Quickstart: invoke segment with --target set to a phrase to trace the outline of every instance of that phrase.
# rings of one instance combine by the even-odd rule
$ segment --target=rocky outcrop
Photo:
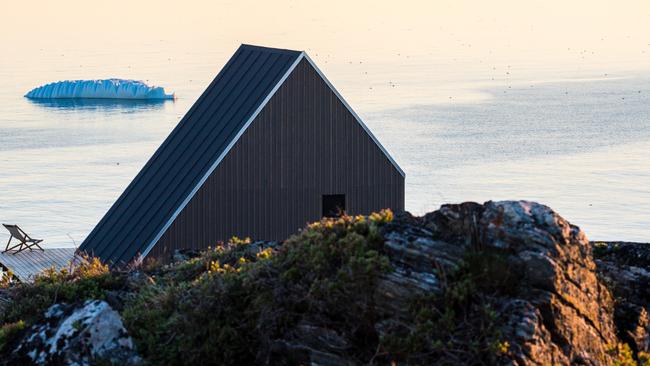
[[[45,315],[45,321],[31,327],[11,355],[11,360],[9,364],[64,365],[89,365],[104,362],[109,364],[132,365],[137,365],[141,363],[141,359],[136,353],[134,344],[124,328],[120,315],[109,306],[106,302],[96,300],[84,302],[83,306],[76,307],[72,305],[56,304],[49,308]]]
[[[451,272],[468,250],[496,250],[504,257],[508,267],[517,269],[520,282],[516,293],[501,299],[500,312],[506,315],[502,331],[510,346],[505,356],[516,364],[585,364],[596,365],[612,363],[611,348],[618,343],[613,319],[614,307],[613,300],[607,288],[599,281],[591,254],[591,246],[584,233],[547,207],[533,202],[517,201],[478,203],[442,206],[439,210],[419,219],[402,215],[386,228],[386,244],[393,264],[397,269],[378,290],[383,297],[394,300],[382,302],[396,309],[403,308],[408,299],[423,293],[440,290],[440,273]]]
[[[205,253],[176,253],[177,263],[149,270],[142,268],[107,274],[111,281],[94,280],[106,300],[53,306],[27,324],[34,324],[9,342],[11,353],[2,355],[4,363],[82,365],[100,361],[115,364],[134,365],[142,362],[122,324],[121,313],[146,362],[158,364],[210,363],[214,364],[313,365],[505,364],[511,365],[631,365],[650,350],[650,245],[623,243],[590,243],[584,233],[546,206],[525,200],[447,205],[422,217],[384,212],[366,217],[343,217],[312,224],[283,243],[238,241]],[[13,301],[9,291],[0,300]]]
[[[595,243],[595,261],[603,282],[611,289],[615,297],[616,304],[614,317],[620,339],[629,344],[634,352],[650,352],[650,245],[633,243],[614,242],[610,243]]]
[[[383,228],[384,250],[390,260],[392,270],[382,276],[374,292],[374,303],[378,318],[375,328],[380,339],[402,329],[402,334],[412,333],[415,319],[409,309],[414,300],[433,294],[443,294],[450,285],[448,276],[464,263],[468,253],[476,253],[480,256],[496,252],[504,266],[496,272],[510,272],[516,283],[511,291],[493,296],[500,319],[500,332],[504,347],[498,360],[464,360],[460,358],[455,362],[512,364],[521,365],[606,365],[615,363],[617,346],[620,342],[615,323],[615,302],[609,290],[599,278],[588,239],[578,227],[572,225],[548,207],[534,202],[518,201],[501,201],[482,204],[470,203],[443,206],[439,210],[421,217],[414,217],[404,212]],[[293,349],[301,349],[302,361],[321,364],[318,360],[329,359],[322,364],[342,365],[336,351],[349,347],[350,341],[330,330],[310,328],[302,337],[311,342],[292,342]],[[647,342],[643,331],[630,330],[638,342]],[[633,268],[634,278],[630,282],[641,284],[639,270]],[[639,329],[648,323],[634,320]],[[484,281],[496,280],[486,275]],[[628,284],[629,292],[637,291]],[[337,336],[318,337],[330,333]]]

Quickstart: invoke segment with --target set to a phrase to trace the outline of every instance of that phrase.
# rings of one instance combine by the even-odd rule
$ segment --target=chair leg
[[[11,239],[12,241],[13,235],[9,240],[3,253],[10,252],[14,254],[19,253],[23,251],[29,249],[31,252],[35,246],[38,250],[45,251],[39,244],[42,240],[30,240],[25,242],[21,242],[15,245],[10,247]]]
[[[31,251],[31,249],[32,251],[34,246],[38,248],[40,250],[44,252],[44,249],[39,245],[40,241],[38,241],[34,240],[29,242],[26,247]]]
[[[9,250],[9,246],[13,237],[14,236],[10,236],[5,249],[3,252],[3,253],[8,251]]]
[[[7,252],[11,252],[16,253],[23,250],[25,248],[21,248],[23,247],[23,243],[22,242],[18,244],[17,244],[12,247],[9,247],[2,253]],[[19,250],[15,252],[12,252],[17,248],[19,248]]]

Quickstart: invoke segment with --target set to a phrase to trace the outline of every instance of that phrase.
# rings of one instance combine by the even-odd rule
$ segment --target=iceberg
[[[68,99],[86,98],[95,99],[126,99],[149,100],[156,100],[175,99],[175,94],[166,94],[163,87],[150,86],[141,81],[117,79],[107,79],[103,80],[69,80],[50,83],[36,88],[28,92],[25,97],[33,99],[57,99],[61,98]]]

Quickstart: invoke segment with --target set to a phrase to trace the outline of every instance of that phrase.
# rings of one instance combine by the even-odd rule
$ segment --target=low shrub
[[[367,342],[377,342],[372,325],[372,292],[378,276],[389,269],[387,258],[382,253],[383,240],[378,228],[393,217],[391,211],[383,211],[368,218],[362,216],[325,219],[311,225],[287,240],[279,249],[263,248],[251,249],[250,241],[236,239],[205,252],[198,258],[170,266],[161,271],[155,285],[146,289],[127,305],[123,313],[126,326],[134,337],[140,351],[151,364],[181,365],[194,363],[232,365],[251,364],[257,361],[270,360],[274,356],[270,345],[276,340],[285,336],[301,322],[322,326],[349,334],[356,347],[350,352],[360,359],[369,359]]]
[[[111,274],[107,266],[103,264],[96,258],[89,258],[72,267],[72,270],[50,268],[37,275],[32,283],[23,283],[11,290],[11,301],[3,314],[0,314],[0,322],[5,323],[23,320],[30,324],[35,320],[41,317],[45,310],[50,306],[58,302],[75,302],[90,299],[104,299],[106,289],[114,288],[117,284],[119,278]]]
[[[0,289],[5,289],[10,287],[14,284],[16,283],[15,277],[13,272],[10,270],[4,270],[0,267]]]
[[[13,323],[9,323],[3,324],[0,328],[0,352],[5,351],[5,346],[11,342],[15,337],[16,333],[17,334],[25,328],[25,323],[23,320]]]

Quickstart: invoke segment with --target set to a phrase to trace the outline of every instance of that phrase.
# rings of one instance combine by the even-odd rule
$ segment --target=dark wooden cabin
[[[385,208],[404,210],[404,173],[305,52],[242,45],[233,56],[81,245],[80,250],[114,264],[130,262],[139,255],[167,259],[177,249],[203,249],[235,236],[264,240],[282,240],[308,223],[344,210],[351,214],[365,214]]]

